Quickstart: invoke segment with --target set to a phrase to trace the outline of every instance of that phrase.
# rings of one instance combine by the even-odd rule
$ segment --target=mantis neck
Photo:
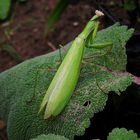
[[[96,16],[93,16],[89,22],[88,22],[86,26],[82,32],[79,36],[81,38],[85,40],[87,39],[90,33],[94,30],[96,30],[97,23],[98,24],[99,24],[99,20],[98,22],[99,16],[95,15]],[[97,32],[98,31],[96,31],[96,32]],[[96,34],[96,33],[95,32],[95,34]]]

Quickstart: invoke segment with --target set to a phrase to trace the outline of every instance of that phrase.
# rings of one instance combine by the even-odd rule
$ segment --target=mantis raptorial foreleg
[[[87,48],[89,48],[102,49],[108,47],[112,47],[113,43],[112,45],[112,42],[105,42],[103,43],[95,43],[86,45]]]
[[[113,46],[112,42],[108,42],[98,43],[94,43],[94,40],[97,34],[97,33],[99,26],[99,22],[97,22],[96,26],[95,24],[95,29],[91,32],[87,39],[86,44],[85,44],[87,48],[101,49],[108,47],[110,47],[112,50],[112,44]]]

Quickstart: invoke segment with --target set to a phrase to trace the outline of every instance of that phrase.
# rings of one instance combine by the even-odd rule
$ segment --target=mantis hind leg
[[[83,61],[84,65],[83,67],[86,67],[86,65],[90,65],[94,66],[94,72],[93,71],[89,72],[85,72],[87,73],[81,75],[80,77],[83,78],[89,75],[94,75],[92,74],[96,75],[94,76],[96,85],[98,88],[102,93],[106,93],[106,89],[107,87],[102,88],[101,85],[98,80],[97,76],[96,76],[98,72],[97,69],[98,66],[96,65],[99,65],[92,62],[91,62],[87,61],[89,62]],[[101,65],[101,67],[102,67],[102,66]]]

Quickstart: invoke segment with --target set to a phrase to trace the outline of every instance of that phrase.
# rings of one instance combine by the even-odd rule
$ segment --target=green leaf
[[[0,19],[3,20],[7,18],[10,8],[11,2],[11,0],[0,0]]]
[[[22,62],[23,60],[23,59],[20,55],[16,50],[15,48],[8,44],[0,44],[0,51],[4,51],[8,52],[10,56],[14,59],[15,59],[16,62]]]
[[[33,140],[68,140],[68,139],[62,136],[52,134],[44,135],[45,134],[37,136],[37,138],[30,139]]]
[[[45,35],[47,35],[53,28],[53,27],[55,24],[59,19],[62,14],[68,5],[69,4],[69,0],[59,0],[56,6],[50,14],[47,21],[47,25],[45,31]]]
[[[137,134],[132,131],[134,130],[130,130],[128,131],[127,129],[123,128],[115,128],[111,131],[113,132],[110,132],[108,138],[107,136],[107,140],[138,140],[138,138]]]
[[[0,96],[1,94],[0,102],[1,106],[0,111],[0,117],[7,122],[8,135],[11,140],[27,140],[36,136],[43,133],[46,134],[52,133],[64,136],[70,139],[73,139],[75,135],[83,135],[86,128],[88,128],[90,124],[90,120],[94,115],[96,113],[103,110],[106,104],[108,98],[108,94],[111,90],[119,94],[127,88],[132,82],[132,78],[123,73],[126,69],[127,57],[125,53],[125,45],[127,41],[131,36],[133,32],[132,28],[128,30],[126,26],[120,26],[116,24],[112,26],[99,32],[94,42],[98,43],[102,42],[109,41],[113,42],[113,47],[111,51],[108,51],[108,48],[100,50],[94,49],[86,49],[84,57],[92,56],[89,63],[82,65],[81,74],[76,88],[74,92],[70,101],[64,110],[59,116],[45,120],[43,119],[43,115],[39,116],[38,112],[40,104],[49,85],[55,73],[55,71],[58,67],[60,59],[59,51],[56,51],[24,62],[11,69],[8,70],[0,74]],[[62,53],[65,55],[66,51]],[[104,55],[107,51],[108,53]]]
[[[133,0],[126,0],[124,3],[124,9],[128,11],[132,11],[136,9],[137,5],[136,7],[136,2]]]

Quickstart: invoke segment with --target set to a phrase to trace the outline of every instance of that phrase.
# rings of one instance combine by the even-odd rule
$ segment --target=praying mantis
[[[106,47],[106,46],[110,45],[110,42],[103,45],[104,44],[94,45],[90,44],[90,41],[94,39],[96,36],[97,31],[99,23],[99,18],[104,15],[101,11],[96,10],[94,15],[87,24],[83,31],[76,37],[62,62],[57,71],[50,85],[47,90],[39,109],[39,115],[42,111],[44,114],[44,119],[47,119],[53,116],[56,116],[60,114],[63,110],[69,101],[76,86],[80,73],[81,65],[83,57],[84,49],[87,45],[87,43],[89,47],[102,48]]]

